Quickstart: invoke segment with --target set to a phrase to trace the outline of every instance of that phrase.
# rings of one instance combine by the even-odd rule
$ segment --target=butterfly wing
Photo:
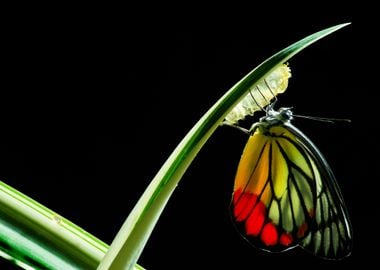
[[[258,122],[254,127],[251,135],[243,152],[237,171],[231,208],[232,216],[239,231],[249,242],[260,249],[275,252],[281,252],[299,245],[317,255],[325,257],[339,257],[347,253],[347,247],[351,237],[347,214],[339,189],[328,165],[315,147],[304,135],[291,125],[280,124],[267,127]]]
[[[331,170],[324,157],[309,139],[293,126],[289,126],[289,130],[293,133],[298,141],[305,149],[313,160],[313,164],[315,173],[316,192],[315,218],[313,219],[312,228],[307,236],[299,245],[315,255],[329,259],[337,259],[345,257],[351,253],[352,245],[352,231],[350,222],[348,217],[348,213],[339,187]]]

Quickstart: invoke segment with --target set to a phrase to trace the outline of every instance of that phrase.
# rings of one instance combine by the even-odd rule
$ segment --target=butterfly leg
[[[239,126],[235,124],[232,124],[226,121],[224,121],[219,125],[222,126],[227,126],[235,128],[243,132],[244,133],[249,135],[250,133],[250,131],[249,130]]]

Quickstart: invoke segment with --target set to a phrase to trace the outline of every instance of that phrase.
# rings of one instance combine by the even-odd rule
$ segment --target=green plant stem
[[[208,111],[189,132],[173,152],[154,178],[126,220],[119,232],[116,236],[109,250],[99,266],[97,270],[120,269],[132,269],[139,257],[159,217],[176,186],[188,167],[199,151],[216,129],[230,110],[245,96],[247,92],[255,86],[258,82],[264,78],[279,65],[287,61],[297,53],[318,40],[347,25],[348,24],[341,24],[326,29],[308,36],[284,49],[268,59],[253,70],[234,86],[211,107]]]
[[[37,202],[6,184],[0,181],[0,255],[25,269],[62,269],[66,270],[75,269],[95,269],[98,265],[108,249],[108,245],[93,236],[61,216],[45,207]],[[136,265],[135,269],[143,269]]]

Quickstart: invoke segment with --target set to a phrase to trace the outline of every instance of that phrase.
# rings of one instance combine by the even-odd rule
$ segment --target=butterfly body
[[[317,148],[304,134],[291,124],[292,112],[289,108],[283,108],[278,111],[273,110],[270,106],[266,116],[252,126],[249,139],[244,150],[237,170],[231,207],[231,213],[234,221],[240,233],[252,244],[260,249],[272,252],[281,252],[299,246],[320,257],[335,259],[343,258],[351,252],[351,227],[345,205],[340,191],[334,176],[324,157]]]

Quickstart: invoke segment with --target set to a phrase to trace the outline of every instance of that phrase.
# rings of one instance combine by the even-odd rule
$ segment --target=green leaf
[[[159,217],[181,178],[199,151],[223,120],[229,111],[244,97],[248,90],[253,88],[258,82],[264,78],[279,65],[286,62],[293,56],[308,46],[320,39],[348,25],[350,23],[345,23],[328,28],[308,36],[301,40],[292,44],[271,57],[255,68],[235,85],[218,100],[196,124],[179,144],[153,179],[141,197],[116,236],[110,248],[98,268],[98,270],[115,269],[132,269],[136,263]]]
[[[5,258],[24,269],[96,269],[108,249],[108,245],[91,235],[68,220],[47,208],[1,181],[0,182],[0,256]],[[137,264],[134,269],[143,269]]]

